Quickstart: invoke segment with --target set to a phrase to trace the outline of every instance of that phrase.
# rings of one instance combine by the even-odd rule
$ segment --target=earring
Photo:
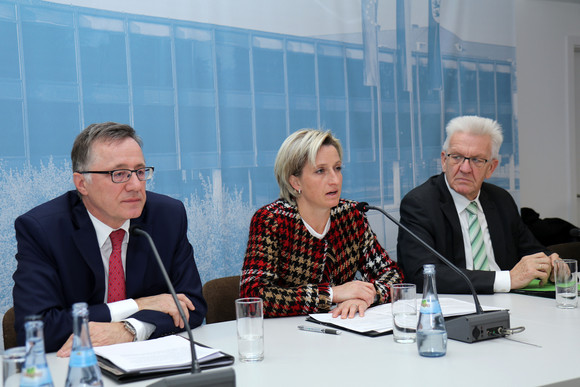
[[[301,196],[302,191],[300,189],[297,191],[299,196],[300,194]]]

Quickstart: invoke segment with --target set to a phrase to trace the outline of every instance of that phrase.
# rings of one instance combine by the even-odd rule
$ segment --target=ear
[[[495,159],[492,159],[489,167],[485,177],[486,179],[490,178],[497,167],[499,163],[499,160]]]
[[[73,182],[78,192],[82,195],[87,195],[88,191],[87,190],[87,182],[84,175],[80,173],[75,172],[74,174],[73,172]]]
[[[442,151],[441,154],[441,163],[442,171],[445,172],[445,165],[446,155],[445,151]]]
[[[291,175],[288,180],[291,186],[297,191],[298,191],[301,189],[301,185],[300,180],[297,176],[293,175]]]

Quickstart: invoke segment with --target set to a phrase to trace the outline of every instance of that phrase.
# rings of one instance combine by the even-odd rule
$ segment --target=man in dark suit
[[[548,255],[546,248],[539,243],[521,220],[517,206],[509,193],[500,187],[483,182],[491,177],[498,164],[498,154],[503,138],[501,128],[497,122],[490,119],[474,116],[463,116],[451,120],[446,128],[447,135],[441,155],[442,174],[432,177],[408,193],[401,202],[400,210],[401,222],[436,250],[466,273],[473,283],[476,291],[482,293],[505,292],[526,286],[536,277],[545,283],[552,275],[552,261],[558,258],[557,254]],[[469,287],[461,278],[411,237],[404,230],[400,230],[398,236],[398,263],[403,270],[407,280],[422,287],[423,277],[422,268],[424,264],[436,264],[437,291],[441,293],[469,293]]]
[[[146,191],[146,181],[152,177],[153,168],[145,165],[141,140],[130,126],[109,122],[91,125],[77,136],[71,154],[74,182],[76,189],[39,206],[16,219],[15,225],[18,250],[13,294],[18,341],[21,346],[25,342],[24,320],[27,315],[40,314],[44,322],[45,347],[49,352],[58,350],[58,356],[69,356],[72,343],[72,323],[71,308],[74,303],[85,302],[89,305],[89,329],[93,345],[97,346],[159,337],[184,330],[184,323],[163,278],[150,246],[145,238],[128,234],[129,227],[136,224],[152,236],[190,324],[194,328],[202,323],[207,307],[202,295],[201,282],[194,259],[192,247],[187,238],[187,218],[182,202],[165,196]]]

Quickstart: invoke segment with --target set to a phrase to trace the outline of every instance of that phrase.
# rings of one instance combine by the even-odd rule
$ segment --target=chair
[[[561,258],[568,259],[575,259],[580,261],[580,242],[571,242],[567,243],[555,244],[547,247],[550,251],[557,253]]]
[[[12,307],[3,315],[2,326],[3,331],[4,349],[6,350],[13,347],[17,347],[16,331],[14,326],[15,320],[14,307]]]
[[[239,298],[240,282],[240,276],[231,276],[211,280],[204,284],[202,289],[203,295],[207,303],[208,309],[206,316],[206,323],[208,324],[232,320],[236,320],[235,299]]]

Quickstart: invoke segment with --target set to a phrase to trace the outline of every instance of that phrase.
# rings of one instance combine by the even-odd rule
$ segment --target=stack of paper
[[[131,379],[141,379],[169,373],[185,372],[191,368],[191,349],[189,340],[181,336],[167,336],[161,338],[137,342],[126,343],[95,347],[94,351],[98,358],[101,369],[108,375],[118,380]],[[204,369],[233,364],[234,357],[218,350],[195,344],[195,348],[200,368]]]
[[[385,335],[393,331],[393,324],[391,304],[383,304],[367,309],[363,318],[358,315],[351,319],[333,318],[331,313],[309,314],[309,321],[331,326],[342,329],[371,336]],[[443,315],[446,317],[465,315],[475,313],[475,307],[474,303],[450,298],[441,297],[439,299]],[[499,310],[503,308],[494,307],[482,306],[483,311]],[[417,306],[422,300],[418,299]]]

